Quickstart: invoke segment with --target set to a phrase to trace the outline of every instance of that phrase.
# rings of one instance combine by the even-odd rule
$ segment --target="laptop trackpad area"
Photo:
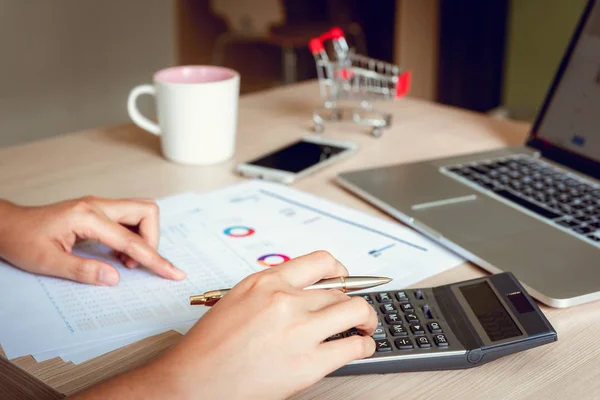
[[[474,198],[451,199],[437,205],[431,204],[424,208],[420,208],[421,204],[413,206],[412,215],[415,219],[433,230],[457,243],[474,243],[514,235],[525,232],[539,230],[541,222],[496,201],[485,197],[481,194],[477,194]]]
[[[525,284],[550,298],[557,299],[568,299],[582,294],[599,292],[600,284],[600,275],[597,270],[597,263],[593,262],[597,257],[598,249],[568,234],[553,228],[545,223],[493,200],[485,198],[476,200],[435,207],[411,213],[414,218],[431,228],[451,242],[467,250],[471,254],[503,271],[511,271]]]

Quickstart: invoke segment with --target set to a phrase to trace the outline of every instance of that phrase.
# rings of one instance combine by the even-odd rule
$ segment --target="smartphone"
[[[249,162],[238,164],[235,169],[237,173],[250,178],[258,178],[286,184],[292,184],[298,180],[357,151],[358,145],[354,143],[313,136],[307,136],[298,141],[276,150]]]

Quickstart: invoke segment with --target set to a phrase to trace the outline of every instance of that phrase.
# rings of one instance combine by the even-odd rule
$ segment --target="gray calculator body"
[[[507,355],[556,341],[557,334],[538,307],[525,290],[511,273],[503,273],[482,278],[431,288],[358,294],[366,299],[378,313],[380,325],[373,335],[377,349],[372,357],[355,361],[334,372],[330,376],[432,370],[460,369],[473,367]],[[331,340],[358,333],[352,330],[327,340]]]

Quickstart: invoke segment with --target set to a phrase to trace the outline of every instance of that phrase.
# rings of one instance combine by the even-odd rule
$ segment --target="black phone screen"
[[[248,164],[263,167],[297,173],[323,161],[348,149],[347,148],[304,141],[299,141],[279,149],[262,157],[249,162]]]

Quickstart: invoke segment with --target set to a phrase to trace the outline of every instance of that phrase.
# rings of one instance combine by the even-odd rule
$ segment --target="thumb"
[[[83,283],[106,286],[114,286],[119,282],[120,276],[116,268],[106,263],[93,259],[84,258],[72,255],[67,253],[64,260],[60,260],[64,268],[54,271],[53,275],[60,277]]]

